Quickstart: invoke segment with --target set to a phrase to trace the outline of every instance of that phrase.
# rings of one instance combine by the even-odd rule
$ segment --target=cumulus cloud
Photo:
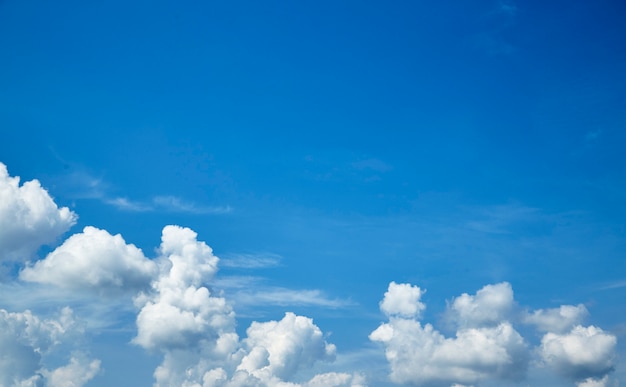
[[[418,320],[400,318],[394,318],[389,323],[383,324],[369,335],[371,340],[382,343],[386,348],[386,356],[391,366],[391,380],[397,383],[423,385],[449,385],[453,383],[474,383],[488,378],[507,379],[519,379],[525,371],[528,359],[526,344],[523,339],[509,323],[502,323],[496,327],[460,329],[454,338],[446,338],[429,324],[422,326]]]
[[[503,282],[495,285],[488,285],[479,290],[475,295],[469,295],[465,293],[454,299],[449,309],[449,316],[459,325],[465,327],[472,327],[488,325],[498,325],[501,321],[507,320],[514,304],[513,299],[513,292],[510,283]]]
[[[604,377],[600,379],[588,378],[582,381],[576,383],[577,387],[604,387],[608,385],[609,378],[605,375]]]
[[[20,274],[20,278],[25,281],[54,285],[63,288],[77,290],[91,289],[104,294],[123,291],[134,291],[147,287],[157,270],[156,264],[144,256],[141,250],[131,244],[127,244],[119,233],[114,236],[103,230],[88,226],[81,233],[75,234],[69,238],[60,246],[53,251],[44,259],[24,268]]]
[[[323,333],[309,318],[288,313],[279,321],[253,322],[247,330],[247,337],[241,341],[235,330],[234,312],[225,298],[212,294],[208,286],[216,272],[219,259],[213,255],[211,248],[203,242],[197,241],[197,234],[189,229],[176,226],[168,226],[163,229],[161,245],[159,251],[159,276],[152,282],[151,290],[138,296],[135,301],[140,310],[136,320],[138,332],[133,342],[151,351],[161,351],[164,355],[163,361],[154,372],[156,386],[296,386],[288,381],[302,368],[309,367],[318,361],[329,361],[335,358],[335,346],[325,341]],[[336,374],[319,375],[311,380],[311,387],[327,380],[337,386],[354,384],[359,386],[359,376]]]
[[[46,385],[52,387],[77,387],[82,386],[96,376],[100,371],[101,362],[98,360],[89,360],[84,354],[78,353],[71,358],[69,363],[52,371],[42,371],[43,375],[46,377],[47,381]]]
[[[154,373],[158,385],[182,385],[189,376],[187,370],[191,364],[196,364],[198,378],[202,377],[203,371],[212,364],[205,364],[208,359],[226,359],[236,348],[238,337],[235,332],[234,313],[223,297],[215,297],[205,285],[217,271],[218,258],[213,255],[212,249],[203,242],[197,241],[197,234],[190,229],[177,226],[166,226],[163,230],[159,261],[161,274],[153,281],[151,291],[137,297],[135,303],[141,308],[136,320],[138,332],[133,342],[149,350],[159,350],[165,353],[164,361]]]
[[[7,168],[4,164],[0,162],[0,260],[27,260],[33,252],[43,245],[53,243],[60,235],[64,233],[76,222],[77,216],[66,207],[58,208],[46,190],[42,188],[38,180],[32,180],[20,185],[20,178],[9,176]]]
[[[138,334],[134,342],[148,349],[170,349],[186,347],[206,336],[213,338],[220,330],[229,330],[234,324],[234,314],[223,298],[212,296],[208,288],[201,285],[210,280],[217,270],[218,258],[213,255],[211,248],[204,243],[196,240],[197,234],[189,229],[176,226],[166,226],[163,230],[160,251],[162,255],[160,259],[161,269],[160,276],[152,283],[153,293],[141,295],[136,301],[142,307],[137,319]]]
[[[524,378],[532,355],[539,357],[532,364],[544,365],[580,386],[604,386],[608,384],[608,375],[615,366],[616,337],[594,326],[583,327],[579,324],[589,313],[583,305],[563,305],[558,308],[544,309],[518,314],[512,313],[515,303],[511,286],[506,282],[485,286],[473,295],[463,294],[449,302],[446,317],[456,325],[455,337],[446,337],[430,324],[421,324],[419,311],[426,307],[419,301],[423,292],[416,287],[408,284],[399,285],[392,282],[380,306],[382,311],[389,319],[369,335],[370,340],[381,343],[385,348],[385,354],[391,368],[390,379],[397,383],[430,386],[469,385],[488,380],[507,380],[518,381]],[[531,325],[541,332],[545,332],[538,347],[531,351],[527,342],[513,326],[516,321]]]
[[[588,316],[588,312],[584,305],[580,304],[576,306],[570,305],[563,305],[558,308],[546,309],[540,309],[528,314],[524,317],[524,322],[536,326],[537,329],[544,332],[564,332],[581,323],[584,318]]]
[[[316,326],[310,318],[296,315],[292,313],[287,313],[281,321],[272,321],[263,323],[253,322],[247,330],[247,336],[245,343],[249,350],[247,355],[242,361],[238,369],[248,371],[256,376],[266,374],[275,375],[282,379],[288,379],[293,376],[299,367],[307,367],[319,360],[334,360],[336,349],[334,345],[326,343],[321,330]]]
[[[550,332],[545,334],[541,341],[540,351],[543,361],[559,374],[583,384],[596,383],[613,370],[615,357],[616,337],[594,326],[585,327],[577,325],[569,333],[559,334]]]
[[[42,319],[27,310],[23,312],[9,312],[0,308],[0,347],[2,351],[0,358],[0,386],[36,386],[45,381],[48,386],[80,386],[93,377],[99,368],[99,361],[95,360],[91,362],[91,366],[86,368],[74,358],[68,366],[61,367],[52,371],[48,371],[43,367],[42,358],[48,354],[61,342],[71,340],[82,333],[73,316],[73,312],[68,308],[64,308],[56,318]],[[85,357],[80,358],[86,361]],[[73,379],[68,379],[69,375]],[[69,384],[71,380],[73,384]]]
[[[517,380],[523,377],[528,363],[529,356],[526,342],[510,323],[502,318],[512,304],[512,292],[508,284],[489,285],[480,290],[473,296],[464,294],[453,301],[449,309],[459,327],[454,337],[446,337],[430,324],[421,325],[417,311],[426,308],[418,300],[422,293],[418,288],[408,284],[398,285],[392,282],[380,308],[390,319],[388,323],[383,323],[370,334],[370,340],[382,343],[385,347],[387,359],[391,367],[390,379],[397,383],[423,385],[471,384],[486,379],[504,379]],[[408,294],[412,294],[411,302],[390,302],[409,299]]]
[[[383,300],[380,305],[380,308],[386,315],[391,316],[396,315],[404,317],[418,317],[425,308],[425,305],[419,301],[424,292],[419,287],[408,284],[396,284],[394,281],[389,284],[388,290],[384,295]]]

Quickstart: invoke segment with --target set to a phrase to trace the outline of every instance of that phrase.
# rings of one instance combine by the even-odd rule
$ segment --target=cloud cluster
[[[10,260],[23,261],[30,258],[31,254],[41,246],[55,242],[58,237],[65,232],[76,222],[77,216],[66,207],[58,208],[48,193],[37,180],[29,181],[20,186],[20,178],[9,176],[7,168],[4,164],[0,162],[0,260]]]
[[[117,304],[134,302],[136,334],[132,342],[150,352],[162,354],[162,361],[154,372],[155,386],[212,387],[359,387],[368,384],[360,373],[328,372],[314,375],[313,370],[335,360],[337,349],[311,318],[288,312],[279,320],[251,323],[241,338],[236,330],[236,316],[231,302],[225,294],[214,290],[219,261],[210,247],[189,228],[171,225],[163,228],[160,247],[153,259],[147,258],[142,251],[121,236],[90,226],[71,236],[40,261],[24,263],[18,277],[24,284],[37,283],[45,290],[58,288],[93,301],[95,296]],[[583,305],[564,305],[553,309],[524,310],[517,305],[511,285],[505,282],[485,286],[473,294],[464,293],[448,302],[444,319],[453,326],[454,334],[448,336],[422,320],[427,305],[422,301],[426,290],[414,285],[391,282],[379,305],[387,320],[369,334],[369,340],[382,344],[390,369],[390,381],[400,384],[422,386],[466,386],[484,383],[518,383],[525,378],[529,367],[543,367],[581,387],[607,386],[615,364],[617,339],[614,335],[595,326],[582,325],[589,313]],[[15,313],[0,308],[0,386],[82,386],[100,374],[101,362],[69,345],[85,333],[68,306],[54,316],[40,317],[27,310]],[[66,208],[59,208],[36,180],[19,187],[19,178],[10,177],[4,165],[0,164],[0,260],[24,260],[43,243],[51,243],[75,222],[77,216]],[[336,308],[346,305],[345,301],[329,299],[319,291],[297,291],[281,288],[262,291],[234,293],[240,304],[313,305]],[[277,259],[244,259],[230,262],[231,267],[259,267],[276,264]],[[536,331],[535,340],[522,337],[517,327],[520,323]],[[59,366],[58,356],[62,356],[68,363]]]
[[[524,313],[519,320],[524,323],[535,325],[540,331],[546,332],[539,347],[534,351],[513,325],[515,303],[511,286],[506,282],[483,287],[474,295],[464,294],[452,300],[446,313],[449,319],[455,323],[456,331],[454,337],[447,337],[427,323],[423,325],[419,320],[420,312],[426,307],[420,300],[424,292],[416,286],[391,282],[380,305],[382,312],[390,319],[370,334],[370,340],[383,344],[391,368],[390,379],[397,383],[430,386],[468,385],[487,380],[519,381],[524,378],[533,353],[539,353],[539,361],[559,374],[575,382],[580,386],[605,385],[614,366],[616,337],[593,326],[585,327],[578,325],[588,312],[584,306],[563,305],[559,308]]]
[[[100,371],[100,362],[96,360],[89,360],[84,354],[78,354],[70,360],[69,364],[53,370],[48,370],[43,367],[42,359],[53,351],[61,342],[70,340],[81,334],[81,329],[74,319],[72,309],[64,308],[56,318],[42,319],[28,311],[15,313],[0,309],[0,349],[2,353],[0,357],[0,386],[38,386],[45,382],[46,385],[55,387],[66,386],[81,386],[95,376]]]
[[[149,350],[163,352],[164,360],[154,373],[157,386],[220,386],[279,385],[293,377],[299,369],[313,365],[317,361],[334,359],[335,347],[325,341],[322,332],[309,318],[288,313],[281,321],[253,322],[247,331],[247,337],[241,341],[235,331],[235,315],[225,298],[213,294],[206,285],[211,281],[217,270],[218,259],[204,242],[197,241],[197,234],[189,229],[176,226],[166,226],[163,230],[159,259],[159,273],[152,283],[151,290],[136,297],[135,302],[140,309],[137,319],[137,335],[133,342]],[[334,379],[333,385],[345,385],[353,378],[342,373],[315,377],[312,383],[329,382]]]

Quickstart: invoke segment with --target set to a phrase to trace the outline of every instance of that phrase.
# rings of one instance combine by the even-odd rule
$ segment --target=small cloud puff
[[[391,282],[380,304],[380,309],[388,316],[415,317],[419,317],[426,306],[419,301],[424,292],[419,287],[408,284],[396,284],[395,282]]]

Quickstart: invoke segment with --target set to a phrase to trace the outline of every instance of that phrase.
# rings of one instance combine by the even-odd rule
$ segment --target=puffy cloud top
[[[286,313],[283,319],[279,321],[272,321],[263,323],[253,322],[247,330],[247,338],[245,342],[250,349],[249,353],[244,359],[240,368],[252,373],[263,368],[282,379],[287,379],[295,373],[299,367],[312,365],[317,360],[333,360],[336,349],[334,345],[325,342],[322,332],[313,322],[310,318],[296,315],[292,313]]]
[[[159,259],[161,266],[159,275],[153,282],[151,291],[136,298],[136,303],[141,309],[137,318],[138,335],[133,341],[147,349],[158,349],[166,351],[198,345],[200,340],[207,340],[214,345],[219,338],[234,332],[234,314],[224,298],[212,296],[208,288],[201,285],[207,282],[217,271],[218,258],[213,255],[211,248],[204,243],[196,240],[197,234],[190,229],[177,226],[166,226],[162,232],[162,243],[159,249],[162,255]]]
[[[52,243],[75,223],[77,218],[76,214],[65,207],[59,209],[46,190],[41,187],[39,181],[35,180],[29,181],[20,186],[20,177],[9,177],[7,167],[0,162],[0,260],[26,260],[38,248],[42,245]]]
[[[62,288],[82,290],[89,289],[105,294],[114,291],[136,291],[149,285],[152,278],[156,275],[157,267],[155,263],[144,256],[141,250],[131,244],[127,244],[120,234],[114,236],[103,230],[88,226],[80,233],[73,235],[44,259],[21,271],[20,276],[22,280],[47,284],[52,284]]]
[[[588,312],[584,305],[580,304],[576,306],[570,305],[563,305],[558,308],[536,310],[531,314],[526,314],[524,321],[529,324],[536,326],[538,330],[545,332],[563,332],[569,330],[574,326],[581,323],[584,318],[588,315]]]
[[[212,249],[203,242],[196,240],[197,234],[191,229],[173,225],[169,225],[164,228],[162,232],[162,241],[160,249],[161,253],[165,258],[165,264],[169,266],[167,275],[160,278],[159,286],[175,287],[186,286],[193,286],[197,287],[212,278],[217,271],[217,267],[219,259],[212,254]]]
[[[509,322],[504,320],[504,316],[513,303],[512,292],[509,284],[487,285],[474,296],[465,294],[455,299],[450,308],[460,325],[455,337],[447,338],[429,324],[423,325],[415,318],[425,306],[421,304],[420,308],[391,307],[397,303],[385,303],[385,301],[399,299],[392,294],[406,295],[410,289],[413,295],[413,302],[407,304],[415,305],[418,288],[407,284],[398,291],[398,285],[391,283],[380,308],[390,317],[390,322],[382,324],[369,335],[370,340],[381,343],[385,346],[387,359],[391,367],[391,381],[403,384],[447,386],[455,383],[470,384],[487,379],[501,379],[518,380],[524,376],[528,363],[529,355],[525,341]],[[383,309],[383,305],[387,305],[387,310]]]
[[[380,304],[380,308],[386,315],[391,316],[396,315],[404,317],[418,317],[425,308],[425,304],[421,303],[420,299],[424,292],[419,287],[408,284],[398,284],[394,282],[391,282],[386,293],[384,294],[384,298]]]
[[[513,306],[513,291],[509,283],[504,282],[493,285],[486,285],[473,296],[465,293],[453,300],[449,311],[453,319],[461,326],[472,327],[486,325],[496,325],[506,319]]]
[[[602,378],[614,368],[615,350],[617,340],[615,336],[605,332],[601,329],[593,326],[585,327],[577,325],[567,334],[547,333],[542,337],[540,350],[543,361],[560,374],[571,379],[583,382],[586,378]],[[595,382],[590,379],[588,384]]]

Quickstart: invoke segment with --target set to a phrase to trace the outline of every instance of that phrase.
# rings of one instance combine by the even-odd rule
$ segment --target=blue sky
[[[187,383],[200,383],[207,372],[220,368],[231,385],[278,385],[284,381],[313,386],[314,375],[339,378],[336,385],[502,385],[609,386],[626,383],[626,312],[626,129],[626,48],[625,5],[618,1],[502,2],[270,2],[36,2],[7,0],[0,2],[0,162],[9,170],[0,185],[0,258],[2,323],[10,328],[3,355],[15,356],[26,309],[42,321],[60,321],[61,308],[70,307],[79,338],[51,339],[58,331],[44,329],[49,349],[35,357],[32,337],[20,373],[4,379],[62,385],[63,376],[88,386],[129,385],[182,385],[182,370],[197,367]],[[201,325],[189,343],[184,328],[163,321],[175,343],[150,336],[148,305],[164,306],[174,277],[175,255],[160,238],[176,234],[167,224],[191,229],[198,237],[183,239],[197,250],[203,240],[220,260],[214,268],[209,253],[184,258],[210,268],[198,279],[180,280],[186,289],[208,289],[207,303],[226,300],[218,314],[185,304],[200,321],[214,313],[229,321],[225,326]],[[496,348],[475,348],[478,353],[506,352],[512,360],[505,368],[473,357],[461,365],[443,354],[455,345],[471,353],[468,331],[490,336],[497,327]],[[415,339],[428,322],[448,340],[435,345],[440,354],[397,346]],[[580,342],[585,334],[590,337],[581,346],[601,349],[583,365],[557,345]],[[208,352],[212,337],[239,335],[228,361]],[[301,358],[269,345],[288,337],[300,345]],[[44,189],[20,190],[9,182],[17,175],[22,183],[36,179]],[[503,327],[511,327],[525,345],[502,340]],[[306,325],[308,340],[287,328],[294,320]],[[245,363],[263,350],[270,354],[268,365]],[[497,318],[465,313],[469,311],[498,310]],[[335,354],[316,352],[323,343],[337,345]],[[295,359],[295,367],[276,363],[281,356]],[[158,365],[171,371],[170,378],[154,374]],[[252,379],[242,383],[235,374],[244,369]],[[493,306],[485,293],[506,301]],[[124,242],[111,248],[115,234],[121,234]],[[314,320],[289,319],[288,311]],[[430,364],[433,375],[415,365]],[[396,340],[381,334],[393,328]],[[108,233],[87,232],[87,225]]]

